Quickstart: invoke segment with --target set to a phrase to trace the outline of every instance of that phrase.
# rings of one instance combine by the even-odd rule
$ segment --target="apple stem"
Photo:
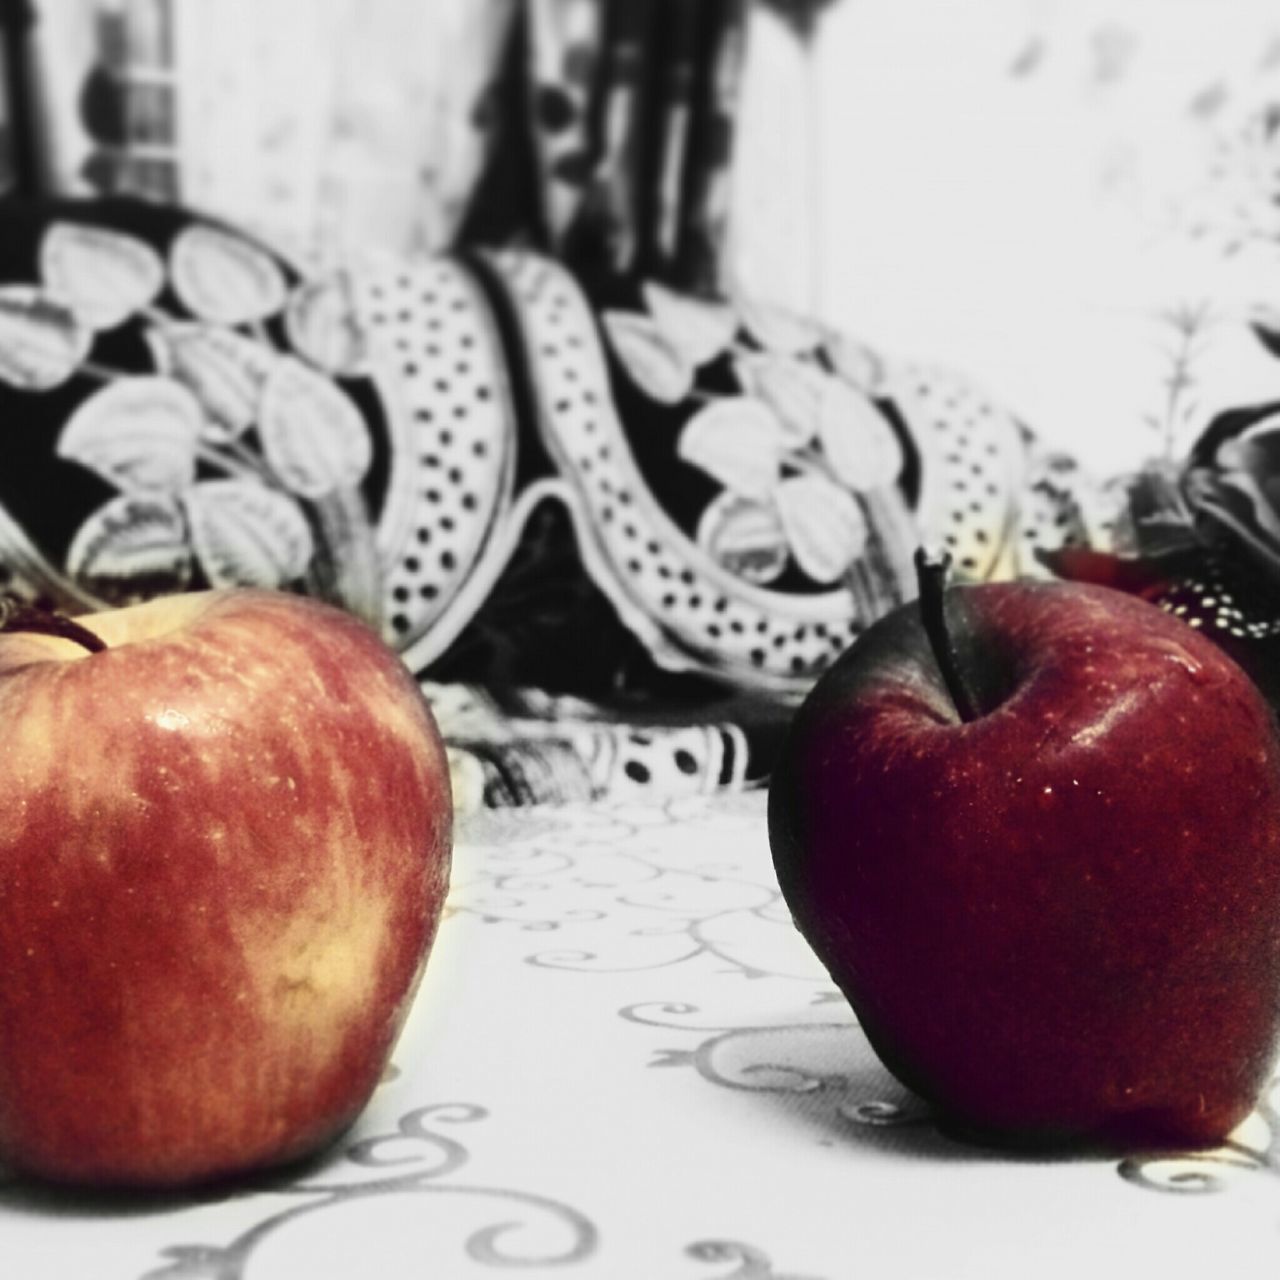
[[[2,597],[0,601],[0,632],[6,633],[21,632],[32,632],[60,637],[79,644],[91,653],[102,652],[108,648],[105,642],[93,632],[62,614],[36,605],[28,604],[12,597]]]
[[[918,605],[924,629],[948,692],[962,721],[969,722],[979,718],[980,713],[977,701],[962,673],[958,656],[947,621],[945,607],[945,591],[952,558],[948,553],[935,554],[921,547],[916,550],[914,559],[918,588]]]

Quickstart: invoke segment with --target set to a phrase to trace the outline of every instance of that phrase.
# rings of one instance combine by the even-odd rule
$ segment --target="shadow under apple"
[[[734,1028],[709,1037],[688,1053],[669,1051],[656,1066],[692,1065],[704,1080],[719,1087],[749,1094],[785,1121],[811,1131],[821,1145],[854,1144],[902,1156],[959,1161],[990,1159],[996,1154],[949,1138],[938,1125],[930,1107],[900,1084],[882,1065],[855,1021],[833,1021]]]
[[[64,1185],[27,1176],[0,1163],[0,1213],[7,1211],[70,1219],[139,1218],[170,1214],[277,1190],[317,1176],[329,1166],[351,1133],[340,1134],[327,1147],[289,1164],[190,1186],[170,1189],[119,1188]]]
[[[1113,1166],[1127,1180],[1154,1190],[1187,1191],[1219,1189],[1220,1174],[1239,1170],[1276,1168],[1275,1136],[1263,1120],[1266,1104],[1223,1146],[1203,1151],[1117,1151],[1085,1146],[1048,1148],[994,1142],[983,1135],[960,1130],[904,1086],[882,1064],[856,1022],[849,1020],[731,1028],[705,1039],[692,1052],[669,1051],[655,1066],[692,1065],[704,1080],[719,1087],[750,1094],[786,1122],[811,1131],[822,1146],[851,1144],[892,1157],[958,1163],[1010,1163],[1042,1165],[1082,1162]]]

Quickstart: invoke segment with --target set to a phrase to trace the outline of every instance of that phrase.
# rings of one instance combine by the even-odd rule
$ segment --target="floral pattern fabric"
[[[856,635],[911,592],[910,551],[921,537],[951,548],[960,575],[973,580],[1036,568],[1035,548],[1090,537],[1097,504],[1071,460],[1046,454],[1009,415],[954,376],[894,363],[854,341],[744,297],[696,295],[635,274],[590,290],[552,260],[511,250],[414,259],[381,257],[312,275],[236,229],[163,206],[123,201],[9,203],[0,210],[0,408],[10,426],[0,444],[0,572],[9,591],[79,611],[176,590],[247,585],[313,593],[367,618],[426,680],[493,691],[508,711],[539,690],[542,709],[510,716],[506,737],[444,726],[479,766],[490,801],[620,793],[638,784],[697,790],[764,780],[793,703]],[[576,774],[517,760],[551,757],[554,742],[586,745]]]

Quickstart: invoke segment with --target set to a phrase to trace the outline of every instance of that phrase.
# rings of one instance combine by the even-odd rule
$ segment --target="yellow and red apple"
[[[408,1010],[439,922],[450,867],[452,814],[446,758],[431,712],[403,663],[362,623],[326,605],[278,593],[232,590],[179,596],[79,618],[80,641],[26,630],[0,634],[0,1159],[44,1179],[99,1185],[165,1187],[200,1182],[299,1158],[325,1145],[353,1121],[377,1084]]]

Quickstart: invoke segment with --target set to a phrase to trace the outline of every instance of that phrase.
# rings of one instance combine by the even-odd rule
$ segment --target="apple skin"
[[[380,1078],[423,971],[448,888],[453,812],[446,758],[430,709],[404,665],[367,626],[331,607],[284,594],[244,590],[178,596],[76,619],[109,645],[97,654],[61,638],[26,633],[0,634],[0,1127],[0,1161],[42,1179],[103,1187],[173,1188],[292,1161],[327,1145],[357,1117]]]
[[[944,1127],[994,1145],[1104,1149],[1192,1147],[1216,1143],[1247,1116],[1272,1069],[1280,1020],[1280,743],[1269,706],[1237,665],[1204,637],[1145,602],[1096,585],[1008,583],[949,590],[945,606],[960,665],[969,674],[982,715],[960,720],[913,604],[874,625],[817,684],[796,715],[769,793],[769,832],[779,883],[796,922],[851,1004],[875,1050],[902,1082],[933,1104]]]

